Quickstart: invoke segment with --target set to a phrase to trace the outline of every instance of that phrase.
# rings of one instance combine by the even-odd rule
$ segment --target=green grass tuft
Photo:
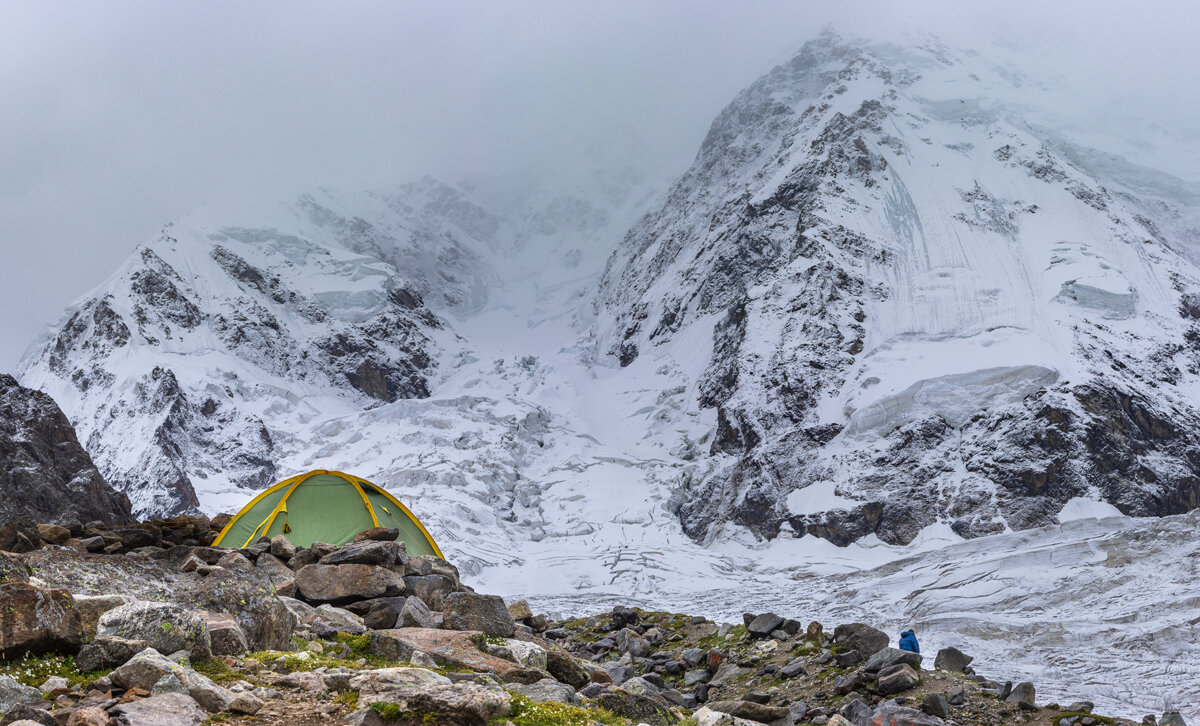
[[[1109,717],[1100,716],[1093,713],[1083,712],[1066,712],[1055,716],[1053,721],[1054,726],[1058,726],[1065,719],[1075,717],[1090,717],[1103,724],[1110,725],[1114,723],[1114,719]]]
[[[18,661],[0,661],[0,675],[6,675],[27,686],[38,687],[49,677],[56,676],[65,678],[71,686],[88,684],[97,679],[111,673],[111,669],[101,670],[88,673],[80,673],[76,666],[74,656],[67,656],[53,654],[41,656],[26,656]]]

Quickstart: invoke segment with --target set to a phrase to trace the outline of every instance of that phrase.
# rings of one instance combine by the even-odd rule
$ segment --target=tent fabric
[[[340,545],[351,541],[358,532],[375,527],[396,528],[410,555],[443,555],[429,533],[412,512],[382,488],[364,479],[337,471],[317,470],[279,482],[260,494],[233,517],[214,542],[214,546],[241,548],[264,536],[269,537],[284,533],[295,546],[307,547],[317,541]]]

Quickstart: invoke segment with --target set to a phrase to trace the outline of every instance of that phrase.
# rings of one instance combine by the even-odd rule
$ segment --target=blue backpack
[[[920,654],[919,644],[914,632],[910,630],[901,633],[901,636],[899,640],[899,647],[900,649]]]

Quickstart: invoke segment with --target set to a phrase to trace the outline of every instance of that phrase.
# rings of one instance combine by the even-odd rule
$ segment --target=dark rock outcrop
[[[55,402],[46,394],[23,387],[11,376],[0,374],[0,518],[0,522],[20,517],[28,517],[39,522],[66,521],[101,521],[112,524],[131,520],[129,500],[106,482],[78,440],[73,426]]]

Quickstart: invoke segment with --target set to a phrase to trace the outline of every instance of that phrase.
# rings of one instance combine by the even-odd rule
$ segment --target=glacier
[[[737,621],[743,610],[772,610],[795,618],[916,628],[928,650],[953,644],[977,656],[978,670],[998,678],[1034,678],[1043,697],[1095,699],[1098,708],[1132,716],[1174,707],[1200,718],[1196,513],[1200,500],[1200,273],[1192,185],[1054,135],[1020,98],[1012,72],[935,42],[902,48],[823,34],[745,90],[716,118],[691,167],[670,185],[659,184],[632,140],[612,137],[596,146],[593,166],[546,176],[513,174],[415,182],[369,193],[320,189],[268,209],[198,212],[167,226],[34,342],[19,369],[22,384],[49,392],[68,414],[97,465],[143,517],[236,510],[267,483],[313,468],[351,470],[386,487],[417,513],[473,585],[562,613],[632,602]]]

